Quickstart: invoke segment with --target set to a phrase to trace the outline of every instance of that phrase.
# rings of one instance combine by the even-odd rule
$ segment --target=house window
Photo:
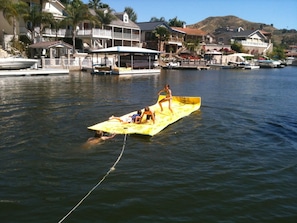
[[[219,45],[220,44],[224,43],[224,38],[220,37],[218,40]]]

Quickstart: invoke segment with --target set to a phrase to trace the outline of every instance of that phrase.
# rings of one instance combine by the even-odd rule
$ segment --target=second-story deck
[[[89,38],[108,39],[114,39],[139,41],[140,39],[140,34],[117,32],[110,30],[94,28],[90,29],[78,30],[76,36],[79,38]],[[72,30],[66,29],[60,29],[56,31],[57,30],[51,29],[45,29],[43,36],[48,37],[60,37],[58,38],[71,37],[72,35]]]

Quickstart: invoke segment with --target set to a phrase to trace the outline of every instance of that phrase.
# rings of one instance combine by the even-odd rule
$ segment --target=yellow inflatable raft
[[[155,112],[155,123],[152,122],[152,120],[146,121],[146,117],[143,117],[142,123],[138,124],[134,123],[123,123],[117,120],[113,119],[102,122],[89,127],[87,129],[94,130],[100,130],[106,132],[118,134],[139,134],[152,136],[155,135],[171,124],[199,109],[201,105],[201,97],[173,96],[171,103],[171,107],[173,111],[173,115],[168,108],[168,102],[163,103],[163,109],[162,113],[158,102],[151,106],[149,106],[151,110]],[[134,111],[130,113],[119,117],[123,120],[126,120],[130,115],[130,117],[138,111]],[[166,96],[160,95],[158,101],[159,101]]]

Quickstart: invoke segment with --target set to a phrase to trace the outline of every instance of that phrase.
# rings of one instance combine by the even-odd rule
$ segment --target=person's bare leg
[[[171,100],[168,100],[168,104],[169,102],[168,107],[172,114],[173,114],[173,111],[171,107]]]
[[[122,120],[118,117],[112,116],[108,118],[110,119],[109,120],[115,119],[121,122],[123,122],[123,120]]]
[[[161,101],[163,100],[159,101],[160,109],[161,107],[161,111],[162,113],[163,109],[162,105],[163,101]]]

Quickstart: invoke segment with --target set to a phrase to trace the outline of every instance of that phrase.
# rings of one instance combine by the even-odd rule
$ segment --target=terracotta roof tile
[[[187,28],[177,27],[170,27],[174,30],[185,32],[187,35],[202,36],[208,35],[206,34],[208,33],[204,31],[199,29],[188,28],[186,27]]]

